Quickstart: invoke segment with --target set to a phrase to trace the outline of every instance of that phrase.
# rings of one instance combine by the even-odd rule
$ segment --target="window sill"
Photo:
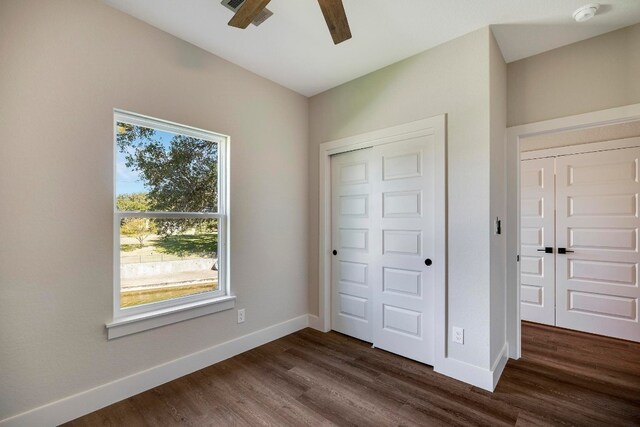
[[[111,322],[106,324],[108,340],[167,325],[234,308],[236,296],[222,296],[186,304],[119,318],[115,319]]]

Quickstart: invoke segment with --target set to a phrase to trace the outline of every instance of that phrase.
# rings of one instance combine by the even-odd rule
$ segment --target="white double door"
[[[639,174],[640,148],[620,149],[529,160],[523,160],[521,164],[521,319],[640,342],[640,327],[638,311],[640,292],[638,279],[640,258],[638,245],[640,181]]]
[[[435,249],[434,192],[434,144],[432,136],[423,136],[331,156],[332,191],[332,329],[374,344],[374,346],[427,364],[433,364],[434,344],[434,263],[441,261],[433,258]]]

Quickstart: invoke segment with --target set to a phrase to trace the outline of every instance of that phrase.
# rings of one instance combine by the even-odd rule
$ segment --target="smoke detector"
[[[578,9],[573,13],[573,17],[576,22],[584,22],[594,17],[596,14],[600,6],[600,5],[595,3],[593,4],[589,4],[582,7]]]
[[[256,17],[252,22],[253,26],[257,26],[263,23],[268,18],[274,14],[265,7]],[[241,7],[245,0],[222,0],[220,3],[235,13]]]

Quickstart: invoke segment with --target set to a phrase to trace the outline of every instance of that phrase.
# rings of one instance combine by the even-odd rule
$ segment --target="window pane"
[[[116,165],[116,208],[120,211],[196,212],[218,212],[218,143],[175,133],[120,122],[116,123],[116,148],[117,152]]]
[[[130,307],[218,290],[218,219],[168,219],[126,218],[121,220],[120,229],[120,260],[121,308]]]

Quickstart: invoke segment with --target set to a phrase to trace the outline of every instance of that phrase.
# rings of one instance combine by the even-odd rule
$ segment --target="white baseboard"
[[[493,386],[492,391],[495,389],[506,365],[509,359],[509,346],[506,341],[503,348],[497,358],[492,367],[493,379]]]
[[[489,391],[493,392],[507,363],[509,357],[508,344],[506,343],[490,369],[486,369],[451,358],[444,359],[434,367],[435,371],[442,374]]]
[[[304,315],[214,346],[111,382],[56,401],[0,421],[0,427],[27,426],[55,426],[69,421],[114,403],[224,360],[302,329],[309,325],[310,319],[308,315]]]
[[[308,315],[309,319],[309,327],[317,330],[325,332],[322,327],[320,319],[318,316],[309,314],[311,315]]]
[[[441,363],[434,366],[434,371],[458,380],[481,388],[489,391],[493,391],[493,376],[491,371],[471,364],[448,357],[444,359]]]

